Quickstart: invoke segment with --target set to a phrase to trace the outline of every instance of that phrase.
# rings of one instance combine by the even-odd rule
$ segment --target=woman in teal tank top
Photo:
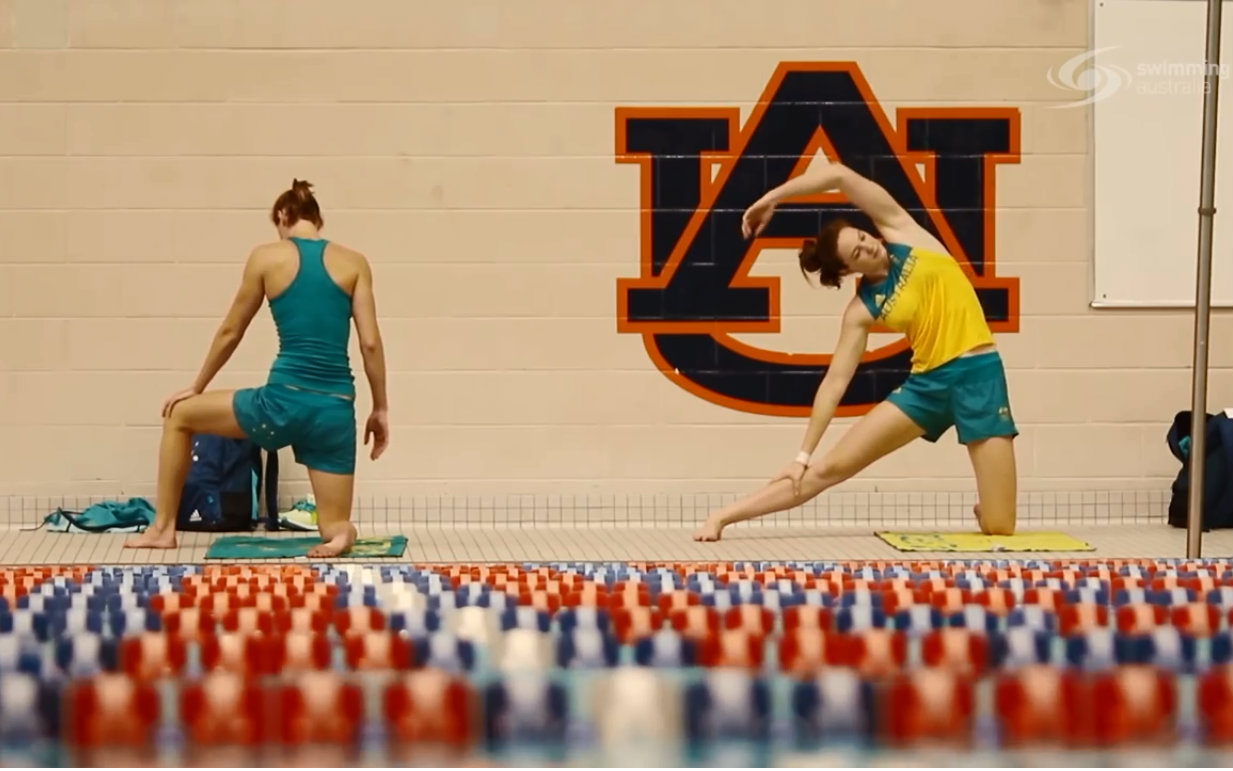
[[[371,457],[374,461],[386,450],[389,434],[384,351],[376,316],[371,270],[364,255],[319,237],[324,222],[309,182],[294,180],[291,188],[280,195],[270,212],[280,240],[255,248],[248,258],[234,303],[216,333],[194,385],[169,397],[163,406],[164,427],[160,446],[155,524],[125,545],[134,548],[176,548],[176,513],[191,460],[192,435],[210,434],[251,440],[271,453],[290,445],[297,461],[307,467],[314,494],[322,543],[309,552],[310,557],[334,557],[351,550],[357,533],[350,521],[357,443],[354,379],[349,359],[350,327],[354,322],[372,397],[372,411],[365,428],[364,445],[372,444]],[[264,386],[237,390],[205,390],[238,346],[263,300],[267,300],[278,333],[279,349]]]

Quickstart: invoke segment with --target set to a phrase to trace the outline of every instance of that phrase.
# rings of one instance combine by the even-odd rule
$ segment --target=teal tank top
[[[279,338],[279,352],[271,368],[268,382],[332,394],[355,397],[354,381],[349,358],[349,342],[352,310],[351,297],[331,279],[324,266],[324,254],[328,241],[291,237],[299,252],[299,269],[290,286],[269,303]]]

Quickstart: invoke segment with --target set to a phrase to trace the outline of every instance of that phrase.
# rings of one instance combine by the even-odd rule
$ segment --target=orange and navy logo
[[[831,354],[786,354],[733,339],[732,334],[780,331],[779,279],[749,275],[762,248],[795,248],[836,215],[874,232],[871,221],[837,193],[782,203],[763,236],[748,242],[739,230],[743,211],[766,191],[803,171],[818,150],[879,183],[956,257],[971,279],[994,333],[1019,331],[1019,279],[995,274],[995,174],[998,164],[1019,161],[1020,114],[1015,107],[951,107],[899,108],[892,127],[855,62],[792,62],[779,65],[743,128],[738,107],[623,107],[616,110],[616,161],[640,165],[641,235],[640,276],[618,280],[618,332],[641,334],[654,366],[683,389],[714,403],[746,412],[785,417],[807,416]],[[867,352],[839,407],[839,416],[862,415],[902,384],[910,370],[911,351],[903,340]]]

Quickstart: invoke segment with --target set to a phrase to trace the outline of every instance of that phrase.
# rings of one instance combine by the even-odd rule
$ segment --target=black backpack
[[[278,530],[277,490],[278,486],[278,453],[268,453],[263,468],[262,449],[250,440],[200,434],[193,437],[191,466],[183,488],[177,515],[177,529],[182,531],[239,532],[255,530],[261,519],[261,491],[265,493],[266,529]]]
[[[1202,521],[1203,531],[1233,528],[1233,417],[1224,412],[1206,415],[1204,487]],[[1171,487],[1172,496],[1168,512],[1168,522],[1172,527],[1187,528],[1189,512],[1191,428],[1192,414],[1189,410],[1177,413],[1165,437],[1171,452],[1183,465]]]

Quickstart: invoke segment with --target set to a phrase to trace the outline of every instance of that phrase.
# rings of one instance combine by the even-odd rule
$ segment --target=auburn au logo
[[[975,286],[993,331],[1018,332],[1019,280],[995,275],[995,173],[997,164],[1019,162],[1019,112],[1017,108],[899,108],[892,128],[855,62],[781,63],[742,129],[739,108],[618,108],[616,112],[616,160],[641,165],[641,275],[618,280],[618,332],[642,334],[650,358],[667,377],[697,396],[736,410],[778,416],[806,416],[831,356],[786,353],[755,347],[732,338],[733,333],[780,331],[779,279],[749,275],[761,248],[796,248],[830,217],[840,216],[875,233],[871,222],[839,195],[781,204],[766,231],[755,242],[744,239],[739,228],[743,211],[766,191],[804,170],[818,150],[878,182],[961,262]],[[838,410],[840,416],[862,415],[902,383],[909,371],[911,352],[902,340],[867,352]]]

